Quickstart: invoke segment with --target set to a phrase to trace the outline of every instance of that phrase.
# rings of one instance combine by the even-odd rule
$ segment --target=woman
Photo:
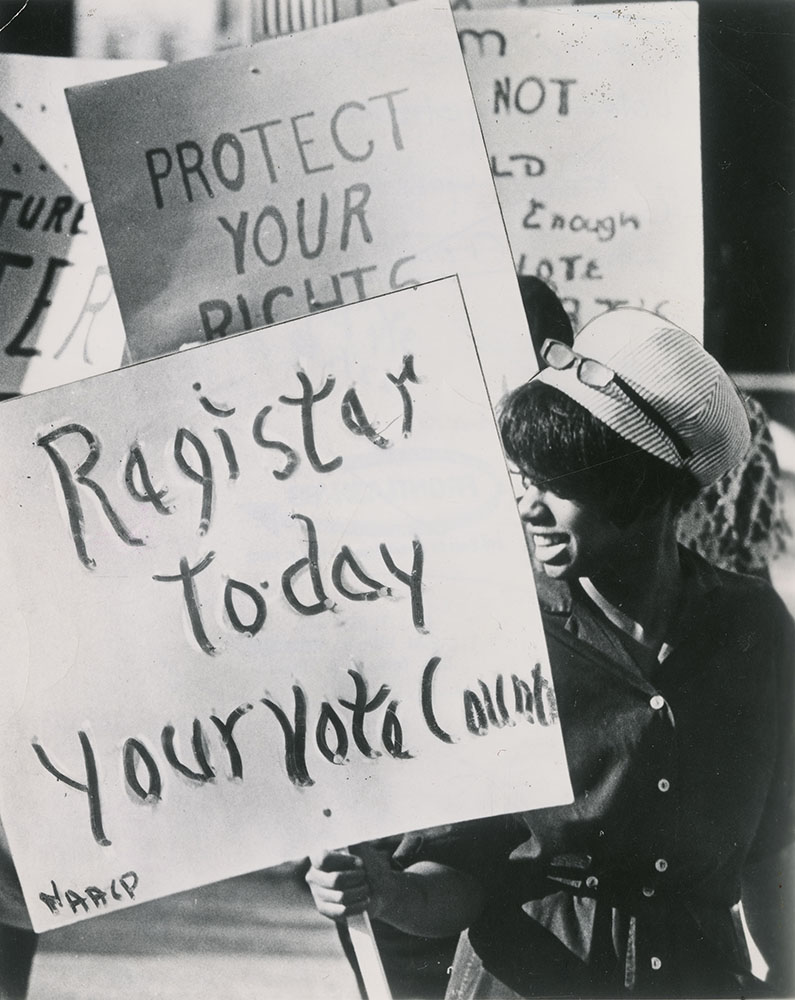
[[[531,549],[575,798],[575,804],[407,835],[393,858],[371,847],[313,858],[307,878],[320,912],[335,919],[365,910],[403,930],[426,935],[469,929],[460,939],[447,997],[584,996],[711,996],[792,995],[792,878],[785,866],[792,837],[793,625],[779,599],[765,582],[720,571],[676,544],[676,510],[698,490],[736,464],[750,444],[743,404],[724,372],[689,334],[649,312],[624,308],[599,317],[583,328],[572,349],[553,340],[542,349],[547,367],[505,401],[500,418],[504,446],[521,485],[517,502]],[[749,927],[769,967],[769,988],[751,975],[736,904],[741,896]]]

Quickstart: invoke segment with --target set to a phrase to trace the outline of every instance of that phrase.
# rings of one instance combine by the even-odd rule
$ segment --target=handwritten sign
[[[51,58],[20,55],[0,55],[0,75],[4,82],[0,99],[0,374],[0,397],[46,388],[118,367],[124,344],[123,330],[64,94],[65,86],[136,71],[157,64]]]
[[[523,534],[458,284],[447,279],[201,347],[5,404],[0,440],[4,462],[1,622],[6,652],[0,740],[0,807],[35,927],[47,928],[299,856],[313,849],[476,816],[547,805],[571,799],[563,749]]]
[[[397,9],[104,84],[70,90],[68,96],[133,358],[139,360],[177,349],[185,343],[209,340],[454,273],[460,276],[489,385],[495,397],[533,372],[535,363],[516,286],[514,270],[451,13],[428,0]]]
[[[617,305],[641,306],[658,311],[700,337],[703,327],[703,264],[697,30],[697,4],[679,2],[456,13],[456,21],[518,273],[539,275],[559,292],[577,328],[595,315]]]

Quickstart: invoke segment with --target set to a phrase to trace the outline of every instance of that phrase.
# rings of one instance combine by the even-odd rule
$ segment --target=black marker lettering
[[[230,436],[223,428],[214,428],[214,432],[220,441],[228,469],[228,478],[233,481],[239,478],[240,471],[234,446]]]
[[[365,412],[355,388],[351,388],[346,392],[341,405],[341,414],[343,422],[348,430],[355,434],[367,437],[373,444],[380,448],[385,449],[391,446],[391,442],[378,433],[370,423]]]
[[[300,614],[304,616],[311,616],[330,610],[331,603],[324,589],[319,566],[319,552],[316,529],[313,522],[310,518],[300,514],[292,514],[291,519],[303,521],[307,527],[307,539],[308,555],[296,561],[283,572],[281,581],[283,593],[291,607]],[[293,581],[297,574],[308,568],[313,591],[316,598],[316,603],[307,605],[300,601],[296,595],[293,587]]]
[[[157,512],[163,515],[169,515],[174,511],[161,500],[166,494],[166,489],[156,490],[152,482],[144,456],[139,445],[131,445],[125,467],[124,480],[128,492],[133,499],[143,503],[151,503]],[[142,491],[138,489],[133,476],[136,469],[140,478]]]
[[[315,259],[321,254],[325,246],[328,217],[328,196],[323,192],[321,195],[320,210],[317,228],[317,236],[315,249],[311,249],[307,246],[306,233],[306,202],[304,198],[297,199],[297,226],[300,252],[305,259]]]
[[[393,700],[388,705],[385,714],[382,729],[382,741],[385,748],[392,757],[398,759],[410,759],[413,755],[403,748],[403,735],[402,726],[397,714],[397,709],[399,704],[397,700]]]
[[[343,221],[341,235],[340,249],[344,251],[348,249],[350,237],[350,228],[354,215],[358,221],[362,237],[365,243],[371,243],[373,238],[365,217],[365,209],[371,194],[371,189],[368,183],[357,183],[346,188],[344,198]],[[354,201],[352,197],[353,194],[358,195],[358,200]]]
[[[55,466],[64,497],[74,544],[79,560],[89,569],[95,568],[95,561],[88,556],[84,536],[84,518],[82,506],[76,484],[90,488],[98,498],[103,510],[115,533],[126,545],[139,546],[144,544],[143,539],[132,536],[116,513],[101,486],[88,476],[100,458],[99,442],[91,431],[79,424],[66,424],[37,439],[36,444],[44,449]],[[88,446],[88,455],[73,473],[66,461],[54,446],[60,438],[73,433],[82,437]]]
[[[127,738],[122,751],[125,780],[133,793],[142,801],[151,802],[160,800],[162,796],[162,781],[158,767],[151,753],[140,740],[133,738]],[[143,763],[147,773],[148,779],[147,787],[143,786],[138,777],[137,768],[139,762]]]
[[[338,764],[344,764],[347,757],[349,742],[345,727],[337,712],[327,701],[323,701],[317,722],[315,736],[318,748],[325,759],[331,763]],[[337,745],[332,749],[329,744],[327,735],[329,726],[333,729]]]
[[[387,377],[400,393],[403,404],[404,413],[403,417],[402,432],[404,437],[410,436],[413,424],[413,400],[405,384],[407,382],[420,384],[414,368],[414,355],[404,355],[403,360],[403,367],[398,377],[387,372]]]
[[[85,326],[85,332],[83,338],[83,360],[87,363],[92,363],[88,348],[90,335],[97,315],[103,310],[113,295],[113,286],[107,265],[99,265],[96,270],[80,313],[74,325],[65,339],[54,355],[55,360],[60,358],[81,326]],[[96,288],[104,289],[104,294],[95,293]]]
[[[288,459],[283,469],[279,470],[272,470],[272,475],[279,480],[286,480],[294,473],[300,462],[300,458],[297,452],[282,441],[274,441],[266,439],[263,434],[263,427],[266,417],[272,411],[272,406],[265,406],[259,411],[254,420],[252,430],[254,440],[261,448],[277,450]]]
[[[270,152],[265,131],[266,128],[281,124],[281,120],[272,120],[267,122],[251,125],[240,129],[241,133],[256,131],[260,140],[261,148],[268,172],[269,179],[273,183],[278,182],[273,159]]]
[[[417,631],[425,632],[424,610],[422,595],[422,577],[424,558],[422,545],[418,538],[413,540],[413,562],[411,572],[407,573],[399,568],[395,563],[386,544],[380,544],[380,552],[387,568],[398,580],[409,587],[411,596],[411,606],[413,623]]]
[[[43,231],[50,231],[52,228],[55,233],[61,234],[62,230],[62,224],[64,216],[70,212],[74,204],[74,200],[71,196],[61,195],[55,198],[48,216],[42,227]]]
[[[226,217],[219,216],[218,221],[224,230],[228,232],[232,239],[233,243],[234,255],[236,270],[237,274],[241,275],[245,274],[245,241],[247,229],[248,217],[248,212],[241,211],[237,226],[233,227]]]
[[[39,898],[48,908],[51,913],[55,913],[57,909],[63,907],[63,902],[57,887],[54,881],[51,881],[52,895],[42,891],[39,895]]]
[[[88,886],[85,890],[87,896],[94,904],[96,909],[107,905],[107,893],[96,886]]]
[[[134,891],[137,887],[139,880],[137,874],[133,871],[129,871],[120,876],[119,881],[122,887],[131,899],[134,899]]]
[[[145,151],[145,155],[149,177],[154,194],[157,209],[162,209],[164,204],[162,194],[160,182],[170,175],[172,167],[172,159],[168,150],[164,148],[156,148]],[[159,171],[155,165],[155,156],[165,160],[164,166]]]
[[[351,702],[341,698],[339,700],[340,704],[352,712],[352,733],[355,745],[363,755],[369,758],[374,758],[380,756],[379,752],[373,749],[365,736],[364,727],[366,714],[375,711],[387,698],[391,689],[386,685],[382,685],[372,699],[368,702],[367,682],[358,670],[349,669],[348,674],[352,677],[355,687],[355,701]]]
[[[369,101],[385,100],[388,106],[390,115],[392,130],[392,137],[394,146],[397,151],[403,150],[404,146],[402,136],[400,130],[393,98],[401,94],[408,92],[408,88],[403,88],[397,90],[388,92],[368,98]]]
[[[334,299],[325,302],[321,301],[315,293],[311,280],[309,278],[305,279],[304,284],[305,292],[310,313],[342,305],[344,300],[338,275],[331,275],[330,278],[334,294]]]
[[[233,321],[232,307],[224,299],[205,300],[198,305],[204,334],[208,341],[224,337]],[[220,313],[220,318],[215,322],[212,317],[212,313]]]
[[[473,735],[484,735],[488,730],[488,725],[485,712],[482,704],[477,696],[471,690],[467,689],[463,693],[464,705],[464,710],[467,728]]]
[[[175,436],[174,449],[174,456],[178,466],[185,476],[200,485],[202,490],[202,504],[198,531],[200,535],[204,535],[209,529],[212,518],[213,506],[213,480],[211,459],[205,446],[199,437],[186,428],[180,428]],[[200,465],[200,472],[188,464],[183,452],[185,440],[189,442],[193,447],[199,459]]]
[[[57,779],[72,788],[86,793],[88,799],[91,830],[95,840],[101,846],[110,846],[111,842],[106,836],[103,826],[99,785],[95,756],[90,740],[85,732],[79,731],[78,736],[83,754],[86,778],[85,784],[69,777],[55,767],[41,745],[36,742],[32,743],[33,749],[43,767]]]
[[[64,895],[65,899],[69,905],[73,913],[77,912],[78,907],[82,907],[84,912],[88,912],[89,908],[86,899],[81,895],[72,889],[66,889]]]
[[[199,600],[193,578],[210,564],[215,557],[215,553],[211,550],[195,567],[191,568],[186,557],[182,557],[180,561],[180,572],[176,575],[153,575],[152,579],[162,582],[172,582],[181,581],[183,588],[183,594],[186,608],[194,637],[202,650],[209,655],[213,655],[217,651],[209,639],[204,628],[201,616],[201,604]]]
[[[259,592],[249,584],[229,578],[226,583],[224,593],[224,605],[232,627],[239,633],[254,636],[261,630],[265,623],[267,615],[267,609],[265,600]],[[244,622],[238,613],[235,603],[234,596],[235,592],[246,595],[252,603],[254,614],[250,622]]]
[[[196,174],[203,185],[205,190],[210,198],[214,198],[214,194],[202,168],[204,154],[199,144],[191,140],[187,140],[176,145],[176,153],[187,198],[189,202],[193,202],[193,192],[189,178],[189,174]],[[185,156],[186,151],[191,151],[194,155],[192,162],[188,163]]]
[[[245,181],[245,154],[242,144],[235,134],[226,132],[218,136],[213,144],[211,155],[213,166],[217,177],[226,188],[232,191],[238,191],[242,188]],[[227,175],[224,168],[224,153],[225,147],[232,150],[236,166],[236,170],[233,176]]]
[[[316,472],[323,473],[330,473],[341,466],[343,460],[340,455],[325,463],[320,460],[317,452],[313,420],[313,408],[314,404],[326,398],[333,391],[335,384],[334,376],[328,376],[322,389],[314,395],[312,385],[307,375],[302,371],[297,371],[296,375],[303,389],[303,396],[296,398],[284,396],[279,397],[280,402],[290,405],[296,405],[301,407],[302,424],[304,448],[311,465]]]
[[[271,205],[263,208],[256,221],[252,236],[252,241],[255,252],[261,261],[267,266],[275,266],[281,263],[286,255],[288,244],[288,236],[287,227],[282,214],[276,206]],[[269,258],[263,249],[261,239],[261,229],[268,218],[272,219],[278,231],[279,246],[275,257]]]
[[[454,742],[453,738],[439,725],[435,715],[433,697],[433,678],[442,658],[437,656],[429,660],[423,672],[421,691],[421,700],[423,716],[428,729],[436,738],[445,743],[450,744]]]
[[[292,685],[295,705],[293,726],[280,706],[266,697],[260,700],[272,711],[282,729],[285,743],[285,767],[289,779],[295,786],[306,787],[315,784],[307,770],[305,757],[306,739],[306,697],[299,685]]]
[[[391,596],[391,590],[378,581],[366,574],[347,545],[343,545],[335,558],[332,569],[332,581],[336,589],[345,597],[353,601],[371,601],[383,596]],[[351,591],[345,584],[343,580],[343,572],[346,566],[362,584],[370,588],[368,591],[360,592]]]
[[[194,718],[191,744],[195,760],[200,770],[196,771],[190,768],[178,758],[175,747],[175,727],[171,725],[164,726],[161,735],[161,743],[167,762],[179,773],[190,780],[202,783],[206,783],[214,778],[215,772],[208,760],[206,742],[203,729],[200,720]]]
[[[36,325],[45,309],[53,305],[49,295],[58,270],[71,265],[71,261],[55,257],[50,257],[46,266],[45,272],[41,285],[33,302],[31,309],[15,337],[6,347],[6,352],[9,356],[28,357],[40,356],[41,352],[38,348],[29,347],[24,345],[24,341]]]
[[[333,142],[339,153],[346,159],[353,162],[361,162],[366,160],[371,156],[374,146],[372,139],[368,139],[366,149],[363,153],[355,153],[342,143],[338,130],[339,120],[343,113],[351,109],[367,112],[366,106],[356,101],[345,102],[337,108],[331,120],[330,129]]]
[[[270,324],[274,322],[274,318],[272,309],[273,303],[278,296],[285,296],[291,299],[294,294],[293,290],[288,286],[277,286],[266,293],[263,299],[263,314],[265,323]]]

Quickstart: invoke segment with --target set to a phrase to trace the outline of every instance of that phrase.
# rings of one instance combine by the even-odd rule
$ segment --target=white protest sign
[[[429,0],[418,0],[401,8],[108,83],[69,90],[68,97],[133,357],[136,361],[177,349],[185,343],[216,338],[458,272],[491,391],[497,396],[535,371],[535,363],[505,233],[451,12]]]
[[[458,283],[447,279],[201,347],[3,404],[0,445],[4,459],[1,620],[5,657],[0,746],[0,810],[35,927],[40,930],[299,856],[314,849],[452,821],[570,801],[571,796],[537,604],[521,526]]]
[[[33,391],[116,368],[122,359],[124,334],[64,94],[64,87],[137,71],[157,64],[70,59],[0,54],[0,279],[0,396]]]
[[[518,273],[539,275],[557,290],[577,328],[595,315],[617,305],[641,306],[659,312],[701,338],[703,327],[703,249],[700,150],[697,3],[650,3],[455,13],[465,58]]]

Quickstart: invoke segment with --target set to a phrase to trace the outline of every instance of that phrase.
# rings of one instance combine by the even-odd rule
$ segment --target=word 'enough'
[[[174,775],[192,785],[209,787],[217,783],[221,765],[214,759],[208,732],[214,734],[216,747],[220,742],[224,780],[243,781],[249,765],[240,746],[245,737],[259,744],[258,731],[252,728],[263,716],[260,706],[268,710],[264,717],[276,722],[283,740],[283,767],[286,778],[296,789],[314,786],[307,750],[316,751],[318,763],[335,766],[350,765],[352,756],[371,760],[383,756],[404,762],[416,756],[406,747],[398,699],[390,698],[392,686],[383,683],[372,696],[361,668],[347,670],[353,682],[353,698],[338,698],[335,705],[324,699],[315,709],[314,731],[310,729],[310,700],[300,684],[292,685],[293,705],[291,716],[270,696],[235,707],[225,718],[210,714],[208,730],[199,718],[193,718],[190,740],[191,763],[186,763],[178,753],[176,728],[166,724],[160,732],[159,747],[133,736],[121,743],[121,774],[133,801],[152,806],[166,798],[166,775]],[[513,703],[509,709],[505,677],[499,673],[492,687],[480,679],[476,690],[463,690],[463,731],[474,739],[519,722],[551,726],[558,720],[553,690],[537,662],[532,668],[529,682],[514,674],[509,677]],[[79,779],[62,770],[37,740],[31,744],[40,765],[59,782],[86,795],[91,832],[96,843],[105,848],[113,843],[107,834],[97,756],[90,736],[81,729],[78,734],[84,770]],[[462,736],[453,735],[440,724],[434,697],[434,677],[442,661],[434,656],[423,669],[419,695],[423,724],[433,737],[449,746],[461,741]],[[259,750],[254,761],[263,760]]]

